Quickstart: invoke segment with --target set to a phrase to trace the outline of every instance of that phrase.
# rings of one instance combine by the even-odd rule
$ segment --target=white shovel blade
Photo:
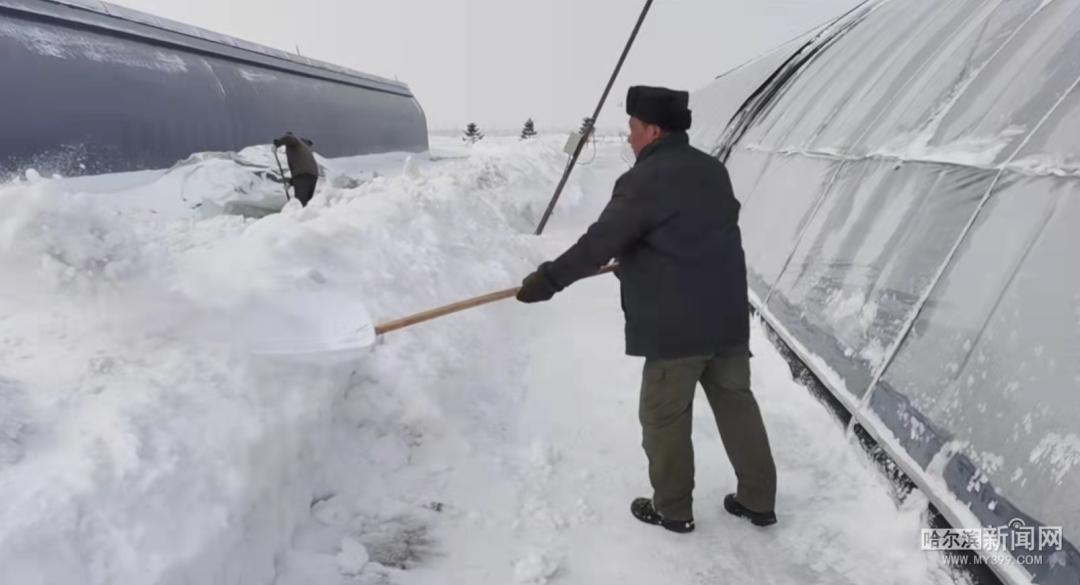
[[[261,355],[304,355],[355,352],[371,347],[376,340],[375,330],[368,312],[363,304],[340,294],[324,293],[298,293],[296,300],[289,307],[265,316],[259,324],[260,335],[252,342],[252,352]]]

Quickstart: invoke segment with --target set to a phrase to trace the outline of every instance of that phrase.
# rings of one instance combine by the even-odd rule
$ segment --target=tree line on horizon
[[[474,144],[486,137],[476,122],[469,122],[463,132],[462,140],[467,143]],[[521,140],[526,140],[534,138],[538,133],[535,128],[535,121],[530,117],[524,123],[519,138]],[[585,135],[592,131],[592,119],[589,117],[584,117],[578,133]]]

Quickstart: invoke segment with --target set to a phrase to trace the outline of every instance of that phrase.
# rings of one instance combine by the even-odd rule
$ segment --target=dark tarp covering
[[[265,144],[289,130],[313,139],[320,154],[333,157],[393,151],[427,150],[427,125],[420,106],[405,84],[368,75],[96,1],[0,0],[0,64],[5,84],[0,99],[0,176],[33,166],[46,173],[89,174],[167,167],[197,151],[236,151],[253,144]]]

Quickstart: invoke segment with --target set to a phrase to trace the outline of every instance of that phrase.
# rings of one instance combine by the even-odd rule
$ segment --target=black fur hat
[[[690,128],[692,119],[691,112],[688,108],[689,93],[685,91],[678,91],[660,87],[638,86],[631,86],[628,91],[626,101],[626,111],[628,115],[648,123],[655,124],[668,131],[684,131]]]

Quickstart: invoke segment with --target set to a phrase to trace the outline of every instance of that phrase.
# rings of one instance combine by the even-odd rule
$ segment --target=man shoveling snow
[[[311,140],[297,137],[290,131],[283,136],[274,140],[273,145],[275,149],[285,146],[287,162],[292,176],[288,181],[294,189],[295,197],[305,207],[313,197],[319,177],[319,167],[312,149],[314,145]]]
[[[626,353],[645,357],[639,411],[654,497],[634,499],[630,509],[637,519],[676,532],[693,531],[694,462],[691,435],[692,404],[697,384],[702,384],[738,480],[737,492],[724,498],[725,510],[761,526],[775,523],[776,472],[765,427],[750,385],[749,314],[745,261],[738,222],[739,207],[723,162],[689,145],[686,130],[692,125],[687,92],[643,86],[630,87],[626,102],[635,166],[616,181],[611,201],[578,242],[553,261],[544,263],[524,280],[517,300],[528,303],[544,301],[579,279],[592,275],[613,258],[617,260],[626,325]]]

